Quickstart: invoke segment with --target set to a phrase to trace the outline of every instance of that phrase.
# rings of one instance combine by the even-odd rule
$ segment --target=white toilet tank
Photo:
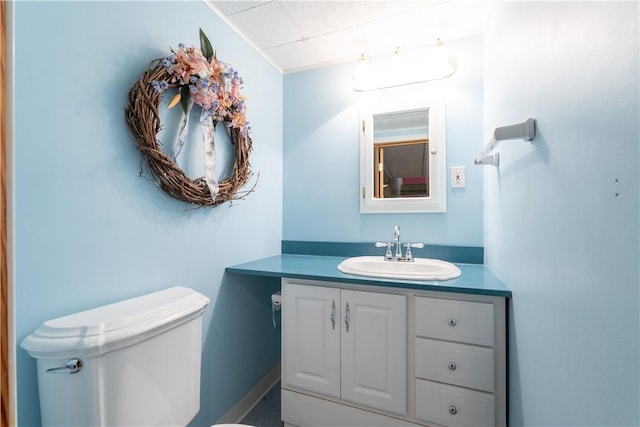
[[[37,362],[37,369],[42,422],[46,426],[185,426],[199,410],[201,361],[202,315],[210,300],[203,295],[186,287],[175,287],[109,305],[46,321],[20,344]]]

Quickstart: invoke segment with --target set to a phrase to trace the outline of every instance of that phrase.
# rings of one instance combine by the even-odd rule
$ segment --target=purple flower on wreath
[[[161,93],[165,91],[169,86],[167,82],[163,80],[164,81],[159,81],[155,80],[151,82],[151,83],[156,93]]]
[[[187,47],[180,42],[177,51],[172,51],[171,55],[162,59],[161,63],[169,77],[167,81],[151,81],[155,93],[162,93],[171,86],[177,86],[179,90],[170,103],[169,108],[180,103],[186,113],[187,104],[180,98],[188,96],[192,102],[200,106],[213,120],[224,123],[229,127],[238,129],[243,136],[247,136],[251,128],[246,119],[246,109],[245,98],[241,93],[243,81],[238,72],[225,63],[218,61],[207,38],[201,33],[201,40],[202,50],[195,47]]]

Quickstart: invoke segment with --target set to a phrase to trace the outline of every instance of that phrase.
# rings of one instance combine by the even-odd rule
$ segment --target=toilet
[[[108,426],[186,426],[199,411],[202,331],[202,314],[209,304],[209,298],[187,287],[173,287],[116,303],[46,321],[20,343],[21,347],[37,360],[37,372],[42,421],[43,425]]]

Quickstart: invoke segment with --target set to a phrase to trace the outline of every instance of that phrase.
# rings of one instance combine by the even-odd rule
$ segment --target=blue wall
[[[16,2],[16,140],[15,144],[16,254],[16,334],[18,342],[46,319],[179,284],[190,286],[213,300],[206,313],[201,410],[193,425],[211,425],[279,360],[279,336],[270,323],[269,295],[279,283],[224,274],[224,266],[279,253],[281,240],[368,241],[388,239],[394,223],[401,224],[404,236],[430,243],[484,246],[488,265],[514,292],[510,313],[510,425],[639,425],[639,201],[638,3],[495,3],[485,36],[448,43],[460,62],[459,72],[447,81],[448,165],[467,166],[467,189],[449,191],[447,214],[359,214],[358,95],[348,87],[353,63],[286,75],[285,79],[200,2]],[[260,173],[257,191],[233,206],[194,210],[162,193],[151,181],[138,177],[140,156],[124,121],[125,95],[152,58],[163,56],[180,42],[197,43],[198,26],[208,34],[221,59],[234,65],[243,74],[255,144],[251,165]],[[496,126],[522,121],[535,116],[539,133],[533,144],[516,141],[500,144],[501,167],[471,165]],[[19,425],[40,425],[34,360],[21,349],[17,350]]]
[[[394,224],[400,224],[404,240],[419,241],[431,244],[482,246],[482,170],[471,162],[482,141],[483,94],[482,82],[483,39],[477,36],[447,43],[447,47],[459,60],[459,71],[447,81],[410,86],[408,93],[412,95],[444,90],[446,95],[447,137],[447,183],[449,174],[448,166],[466,166],[467,186],[463,189],[447,190],[448,213],[410,214],[361,214],[359,210],[360,179],[359,168],[359,105],[374,94],[356,93],[350,88],[355,62],[284,75],[284,181],[283,240],[359,242],[384,241],[391,239]],[[375,95],[396,96],[398,89],[379,90]]]
[[[510,313],[510,425],[548,426],[569,425],[639,425],[639,237],[639,11],[637,2],[562,3],[558,2],[495,3],[485,34],[485,136],[487,141],[496,126],[519,122],[531,116],[537,120],[538,134],[533,143],[518,141],[503,142],[498,148],[502,158],[499,168],[485,166],[485,254],[488,265],[514,292]]]
[[[16,336],[18,343],[44,320],[177,285],[189,286],[212,299],[205,313],[201,410],[193,425],[212,425],[280,360],[279,332],[273,329],[269,296],[280,284],[223,274],[226,266],[280,253],[282,209],[282,76],[201,2],[15,2],[15,66],[16,114],[15,118]],[[244,78],[254,146],[251,163],[259,178],[255,191],[242,201],[217,207],[195,210],[163,193],[149,178],[139,178],[141,156],[123,118],[128,91],[152,59],[168,55],[181,42],[198,45],[198,27],[208,34],[220,59],[233,65]],[[17,349],[18,412],[20,426],[40,425],[35,362],[25,351]],[[187,144],[200,142],[199,136]]]

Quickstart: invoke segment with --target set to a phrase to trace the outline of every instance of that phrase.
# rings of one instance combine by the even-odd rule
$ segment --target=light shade
[[[378,60],[376,64],[370,64],[363,54],[357,64],[352,81],[352,89],[356,91],[366,91],[406,85],[431,81],[449,77],[457,71],[457,60],[447,52],[439,39],[435,47],[425,54],[407,54],[396,49],[390,60]]]

